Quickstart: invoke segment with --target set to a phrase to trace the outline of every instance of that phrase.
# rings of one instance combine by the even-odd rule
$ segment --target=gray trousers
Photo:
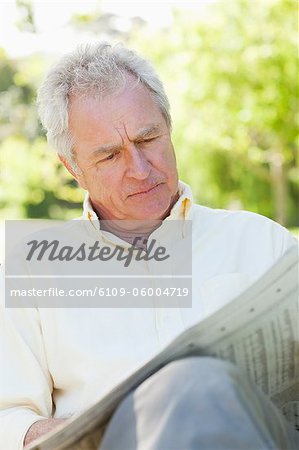
[[[206,357],[190,357],[169,364],[149,378],[123,400],[111,419],[98,450],[196,450],[238,450],[299,449],[299,433],[288,423],[268,398],[233,364],[217,359]]]

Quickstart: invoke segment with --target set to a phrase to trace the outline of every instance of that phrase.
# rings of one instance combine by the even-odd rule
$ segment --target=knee
[[[216,386],[219,384],[222,386],[228,383],[233,384],[238,384],[244,375],[237,366],[232,363],[216,358],[202,356],[204,357],[190,357],[171,362],[162,369],[160,371],[160,375],[173,380],[177,379],[178,382],[185,382],[189,380],[191,384],[194,383],[198,384],[199,383],[206,388],[210,385]]]
[[[220,410],[231,414],[236,408],[231,405],[240,405],[240,399],[245,397],[242,392],[244,375],[234,364],[216,358],[206,357],[189,357],[169,363],[149,378],[137,388],[134,394],[136,410],[152,410],[169,411],[180,416],[183,410],[186,418],[196,416],[203,414],[208,410],[214,412]]]
[[[207,372],[208,371],[225,372],[229,372],[238,367],[232,363],[218,358],[207,356],[191,356],[184,358],[173,361],[167,364],[162,370],[184,370],[188,372],[195,371]]]
[[[147,387],[153,387],[153,383],[157,386],[163,386],[168,391],[176,392],[176,396],[182,393],[191,395],[202,392],[206,397],[211,392],[215,395],[224,390],[233,392],[241,385],[245,375],[232,363],[220,359],[209,357],[190,357],[174,361],[166,365],[150,378],[146,381]]]
[[[178,418],[179,423],[184,423],[186,427],[188,423],[192,423],[200,417],[207,424],[216,417],[225,417],[226,424],[245,414],[250,411],[250,415],[264,418],[263,410],[259,402],[259,396],[244,373],[233,364],[216,358],[204,357],[191,357],[169,363],[139,386],[134,393],[134,410],[145,413],[145,417],[149,417],[152,412],[159,412],[170,417]]]

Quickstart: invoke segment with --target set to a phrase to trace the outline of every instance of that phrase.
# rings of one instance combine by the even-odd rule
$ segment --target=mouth
[[[159,183],[146,190],[136,192],[132,194],[128,195],[128,197],[141,196],[146,195],[146,194],[154,192],[162,183]]]

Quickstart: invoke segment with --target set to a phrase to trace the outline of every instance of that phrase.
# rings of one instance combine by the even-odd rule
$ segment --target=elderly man
[[[1,417],[2,423],[0,434],[1,448],[8,450],[19,450],[89,406],[127,374],[169,342],[172,337],[217,309],[263,274],[295,242],[286,230],[268,219],[251,213],[214,210],[194,204],[190,188],[178,180],[175,155],[171,139],[171,122],[168,100],[160,80],[149,63],[127,48],[103,44],[87,46],[65,56],[50,70],[41,87],[38,98],[40,116],[51,146],[56,149],[60,160],[87,193],[84,204],[83,219],[90,223],[99,241],[124,247],[141,235],[140,248],[146,252],[149,238],[160,233],[167,222],[175,220],[183,227],[186,220],[193,222],[193,302],[191,308],[61,309],[7,309],[3,312],[5,333],[3,338],[5,362],[2,369]],[[101,449],[211,449],[215,450],[292,448],[295,444],[295,434],[273,404],[233,365],[213,358],[193,357],[171,363],[151,377],[127,397],[116,410],[99,445]]]

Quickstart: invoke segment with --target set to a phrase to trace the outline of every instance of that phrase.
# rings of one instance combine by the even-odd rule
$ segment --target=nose
[[[128,177],[137,179],[138,180],[143,180],[149,177],[151,168],[151,164],[146,158],[142,151],[136,145],[132,144],[129,149],[127,147],[126,156],[126,173]]]

